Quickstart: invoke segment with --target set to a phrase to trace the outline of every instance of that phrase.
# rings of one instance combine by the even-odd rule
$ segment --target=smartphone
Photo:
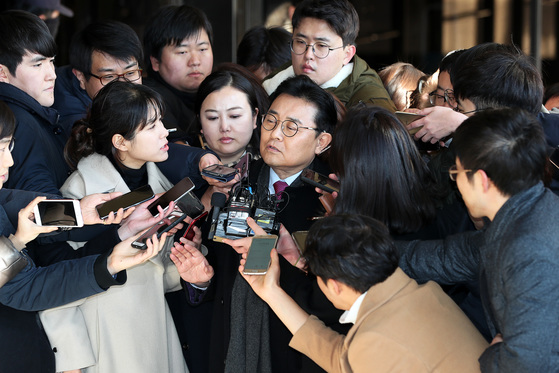
[[[400,121],[400,122],[406,126],[418,119],[424,117],[424,115],[419,114],[415,113],[399,111],[394,112],[396,116]]]
[[[51,226],[64,228],[81,227],[84,225],[79,200],[45,200],[38,203],[34,208],[35,221],[37,225],[44,226]]]
[[[321,189],[329,193],[335,192],[339,192],[340,188],[340,184],[336,181],[329,178],[314,171],[309,169],[304,169],[301,175],[301,180],[312,185]]]
[[[202,170],[201,175],[209,177],[225,183],[233,179],[238,171],[237,169],[224,166],[219,164],[215,164],[208,167]]]
[[[159,212],[157,207],[160,206],[165,210],[168,206],[171,201],[175,202],[178,200],[194,188],[194,183],[187,177],[184,178],[156,200],[149,205],[148,209],[153,216],[158,216]]]
[[[200,215],[196,217],[191,221],[184,234],[183,233],[183,238],[185,238],[188,240],[192,240],[194,237],[195,233],[193,228],[196,226],[200,228],[201,225],[204,221],[209,212],[205,211],[200,214]]]
[[[157,233],[157,238],[160,238],[163,233],[167,232],[173,228],[181,222],[187,217],[187,213],[181,213],[173,212],[168,216],[160,221],[150,228],[131,244],[135,248],[145,250],[147,247],[146,241],[150,238]]]
[[[305,248],[306,246],[305,244],[308,233],[308,231],[297,231],[292,233],[292,237],[294,241],[300,252],[300,253],[304,253]]]
[[[124,208],[124,210],[137,205],[150,199],[154,197],[154,193],[152,189],[149,185],[145,185],[134,190],[128,193],[122,195],[106,202],[96,206],[97,211],[101,219],[106,219],[111,212],[116,213],[120,208]]]
[[[247,178],[248,174],[248,168],[251,157],[251,154],[247,152],[241,157],[239,161],[233,168],[237,169],[240,175],[241,179]]]
[[[176,204],[179,209],[184,213],[185,213],[192,218],[198,217],[201,213],[202,214],[205,208],[201,201],[191,192],[189,192],[176,200]]]
[[[244,268],[243,273],[253,275],[262,275],[266,274],[270,263],[270,252],[276,245],[278,237],[277,235],[257,235],[253,237],[252,243],[249,249]]]

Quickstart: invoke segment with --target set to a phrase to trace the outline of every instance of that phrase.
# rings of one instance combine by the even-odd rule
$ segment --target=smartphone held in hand
[[[250,275],[262,275],[266,274],[270,263],[270,255],[271,251],[276,245],[278,239],[278,235],[257,235],[253,237],[252,243],[249,249],[244,267],[243,274]]]
[[[67,200],[60,199],[58,200],[45,200],[38,203],[34,208],[35,221],[37,225],[44,226],[48,226],[64,228],[82,227],[84,225],[79,200]]]

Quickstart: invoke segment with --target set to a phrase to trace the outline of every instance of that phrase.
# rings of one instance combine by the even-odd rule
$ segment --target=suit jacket
[[[165,292],[180,289],[180,278],[176,269],[169,257],[170,244],[158,255],[147,262],[128,270],[128,281],[124,286],[114,287],[107,292],[55,309],[41,313],[41,318],[52,347],[56,349],[56,363],[57,371],[85,368],[83,372],[132,372],[136,373],[167,372],[188,372],[182,353],[176,330],[164,296]],[[105,191],[109,188],[128,193],[129,189],[108,158],[94,153],[79,162],[77,171],[73,173],[61,189],[63,195],[78,198],[88,194]],[[153,163],[147,162],[148,181],[155,193],[169,189],[172,185],[160,172]]]
[[[480,372],[478,358],[487,346],[487,342],[463,313],[438,285],[432,282],[423,285],[419,285],[398,268],[395,273],[383,282],[372,286],[368,291],[360,307],[355,324],[345,337],[329,329],[316,316],[311,316],[307,321],[294,335],[290,345],[310,357],[330,373],[345,372],[415,372]]]

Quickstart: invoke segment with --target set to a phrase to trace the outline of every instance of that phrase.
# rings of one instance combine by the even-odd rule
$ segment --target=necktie
[[[280,201],[284,190],[288,187],[288,185],[285,181],[279,180],[280,181],[276,181],[273,185],[276,195],[276,201]]]

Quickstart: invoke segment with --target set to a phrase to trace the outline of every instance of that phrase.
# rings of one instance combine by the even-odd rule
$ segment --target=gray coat
[[[480,358],[481,372],[551,372],[559,370],[559,231],[556,226],[559,221],[559,198],[540,183],[511,197],[498,212],[489,226],[483,231],[460,234],[438,241],[397,242],[401,255],[400,266],[412,277],[421,281],[434,280],[443,284],[459,283],[479,278],[482,300],[487,320],[493,335],[501,333],[504,341],[488,348]]]

